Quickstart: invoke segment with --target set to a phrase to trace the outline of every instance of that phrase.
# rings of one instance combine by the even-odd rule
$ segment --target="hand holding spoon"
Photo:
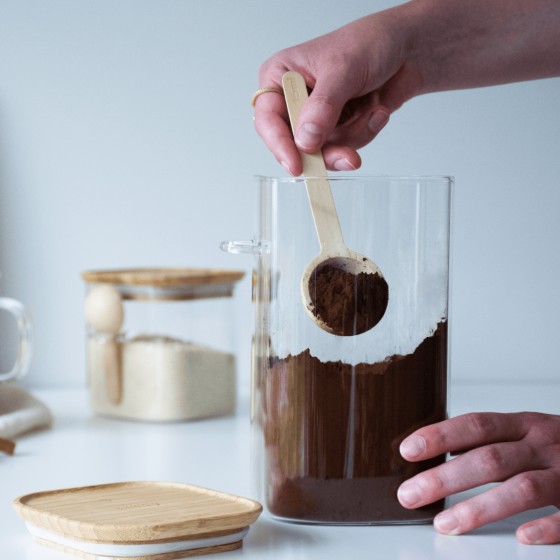
[[[322,154],[320,150],[313,154],[301,153],[305,182],[321,249],[319,255],[310,262],[303,273],[301,284],[301,294],[306,311],[318,326],[329,333],[341,336],[349,336],[361,334],[373,328],[382,318],[388,305],[388,286],[380,270],[374,262],[362,255],[350,250],[345,246]],[[305,81],[298,72],[286,72],[282,81],[292,129],[294,133],[300,112],[308,96]]]

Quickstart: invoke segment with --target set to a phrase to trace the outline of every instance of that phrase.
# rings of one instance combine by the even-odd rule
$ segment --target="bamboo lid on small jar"
[[[83,272],[81,276],[87,284],[110,284],[117,287],[123,299],[150,301],[171,301],[226,297],[232,297],[235,284],[245,276],[244,271],[232,270],[181,268],[145,268],[143,269],[125,269],[90,271]]]

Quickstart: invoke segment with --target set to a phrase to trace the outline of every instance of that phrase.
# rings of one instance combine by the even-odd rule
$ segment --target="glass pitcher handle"
[[[0,373],[0,381],[21,377],[28,372],[31,361],[33,345],[33,341],[34,327],[32,318],[29,312],[21,302],[11,298],[0,297],[0,309],[5,309],[13,314],[17,321],[19,336],[19,346],[17,358],[11,371],[6,373]]]
[[[223,251],[236,254],[243,253],[252,254],[257,256],[271,252],[270,251],[270,242],[264,241],[244,240],[246,241],[225,241],[220,244],[220,249]]]

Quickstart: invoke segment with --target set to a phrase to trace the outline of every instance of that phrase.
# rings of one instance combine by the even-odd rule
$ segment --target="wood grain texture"
[[[194,285],[228,283],[240,280],[244,277],[245,272],[233,270],[197,269],[185,268],[148,268],[144,269],[127,269],[92,271],[83,272],[81,276],[86,283],[106,283],[120,285],[152,286],[159,287],[172,287],[188,285]]]
[[[105,388],[108,401],[114,405],[118,405],[122,400],[123,393],[122,350],[122,343],[118,342],[117,337],[108,338],[103,346],[103,359],[105,379]]]
[[[300,151],[303,167],[303,176],[309,178],[305,182],[322,253],[326,255],[338,252],[346,256],[348,250],[344,244],[343,237],[323,157],[321,150],[313,154],[309,154]],[[283,77],[282,82],[292,129],[295,132],[300,113],[308,96],[305,82],[302,76],[296,72],[286,72]]]
[[[262,506],[256,501],[187,484],[166,482],[125,482],[110,484],[35,493],[26,495],[16,499],[13,504],[16,511],[21,517],[39,527],[71,539],[78,538],[93,542],[102,542],[106,544],[117,544],[148,543],[165,539],[169,542],[185,540],[187,536],[206,534],[218,531],[235,531],[254,523],[262,511]]]
[[[122,556],[113,557],[101,556],[84,552],[49,541],[34,537],[32,539],[37,543],[55,550],[72,555],[83,560],[105,560],[109,558],[112,560],[174,560],[224,552],[242,548],[243,540],[234,543],[184,551],[180,551],[168,553],[145,556],[133,557],[120,557]]]

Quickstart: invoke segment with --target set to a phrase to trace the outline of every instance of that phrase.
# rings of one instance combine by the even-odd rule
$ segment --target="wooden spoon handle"
[[[303,177],[314,177],[305,181],[312,212],[321,248],[321,253],[342,252],[348,251],[345,246],[335,205],[321,150],[311,155],[300,151],[303,165]],[[284,74],[282,82],[292,129],[294,134],[301,110],[308,97],[305,81],[299,73],[291,71]]]
[[[114,405],[121,404],[123,394],[122,347],[122,343],[118,342],[116,336],[108,338],[103,346],[103,359],[105,378],[105,383],[106,395],[109,401]]]
[[[7,439],[1,438],[0,439],[0,451],[1,451],[9,455],[13,455],[14,454],[15,446],[16,444],[12,441]]]

